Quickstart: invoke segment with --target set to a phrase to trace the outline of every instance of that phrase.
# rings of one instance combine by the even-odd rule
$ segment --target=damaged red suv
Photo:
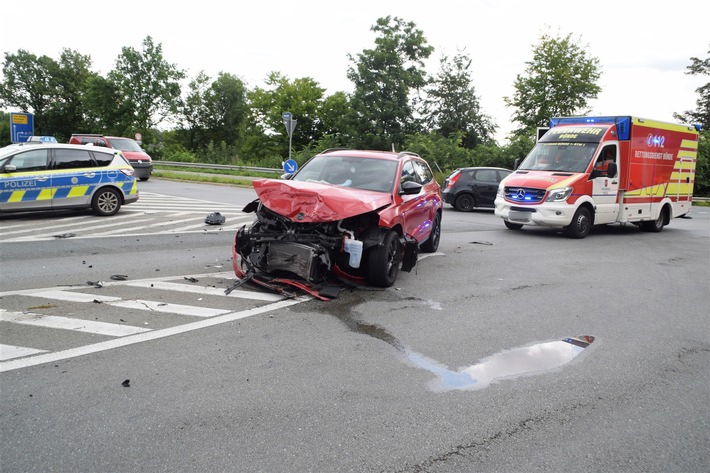
[[[252,181],[258,198],[244,208],[244,212],[255,212],[256,220],[238,230],[233,250],[234,271],[240,281],[252,280],[262,285],[274,288],[274,283],[284,283],[310,289],[312,294],[333,278],[380,287],[389,287],[394,283],[400,271],[410,271],[416,264],[419,251],[434,252],[438,248],[441,231],[442,203],[440,187],[426,161],[415,153],[331,149],[314,156],[297,172],[282,179],[264,179]]]

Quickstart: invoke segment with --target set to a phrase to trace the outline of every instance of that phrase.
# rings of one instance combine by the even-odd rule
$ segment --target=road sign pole
[[[288,159],[291,160],[292,156],[292,135],[296,125],[297,121],[293,117],[291,112],[282,112],[282,119],[287,131],[289,139],[289,148]]]

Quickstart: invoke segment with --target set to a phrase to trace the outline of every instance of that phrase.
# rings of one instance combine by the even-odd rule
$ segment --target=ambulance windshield
[[[560,142],[541,142],[537,143],[533,149],[519,166],[517,170],[539,170],[578,173],[586,172],[594,153],[599,143]]]

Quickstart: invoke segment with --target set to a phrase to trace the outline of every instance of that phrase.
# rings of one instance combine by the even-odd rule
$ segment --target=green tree
[[[426,91],[423,109],[427,127],[447,137],[459,132],[463,132],[462,147],[472,149],[478,144],[491,141],[497,128],[493,119],[482,113],[479,101],[472,83],[470,68],[472,61],[464,52],[460,52],[451,58],[445,55],[440,59],[440,72],[432,79],[431,84]]]
[[[5,80],[0,83],[0,104],[4,107],[14,107],[25,113],[33,113],[35,129],[34,133],[38,135],[49,134],[53,131],[45,126],[45,114],[49,110],[57,95],[55,78],[58,72],[59,66],[56,61],[46,55],[38,57],[25,50],[19,49],[15,55],[6,51],[3,66],[3,73]]]
[[[224,143],[228,147],[237,146],[246,114],[246,88],[243,82],[235,76],[225,73],[220,73],[215,81],[211,82],[211,78],[201,71],[189,84],[189,92],[182,106],[181,111],[182,120],[187,126],[185,133],[187,138],[185,144],[188,149],[195,150],[206,147],[210,144]]]
[[[697,107],[695,111],[686,111],[681,114],[675,113],[674,117],[684,123],[691,124],[700,124],[704,130],[710,130],[710,81],[696,90],[699,96],[696,103]],[[710,76],[710,49],[707,58],[703,60],[695,57],[690,57],[691,63],[687,68],[686,74],[691,75]]]
[[[73,132],[77,132],[83,127],[84,117],[82,103],[82,98],[85,92],[89,78],[95,74],[90,71],[91,63],[91,58],[76,51],[64,48],[61,52],[58,64],[51,81],[54,89],[53,100],[47,109],[43,121],[44,128],[49,130],[61,141],[67,141]]]
[[[429,46],[421,30],[417,29],[415,24],[396,17],[387,17],[377,19],[376,24],[370,28],[379,36],[375,39],[375,48],[364,50],[355,57],[348,55],[352,65],[348,68],[347,76],[354,84],[351,106],[355,115],[353,123],[357,125],[354,146],[378,149],[389,149],[393,146],[399,148],[403,146],[406,135],[417,132],[420,128],[413,116],[417,105],[417,94],[426,84],[424,61],[433,53],[433,47]]]
[[[147,132],[165,122],[176,118],[180,103],[181,90],[179,81],[185,78],[185,72],[173,64],[168,63],[163,57],[161,44],[154,44],[152,37],[147,35],[142,44],[142,52],[130,47],[123,47],[113,70],[108,73],[107,79],[120,94],[118,107],[129,116],[121,122],[129,122],[131,127],[124,130],[123,134],[129,134],[135,131]]]
[[[265,134],[272,136],[277,135],[281,137],[282,146],[280,147],[284,156],[288,154],[288,137],[282,116],[282,112],[291,112],[293,117],[297,122],[292,137],[292,143],[293,149],[300,149],[305,147],[311,142],[322,138],[323,133],[320,127],[319,112],[324,99],[325,90],[313,79],[308,77],[292,80],[278,72],[271,72],[265,81],[268,88],[256,88],[248,94],[251,115],[254,122]]]
[[[83,126],[75,131],[81,133],[104,133],[110,135],[122,135],[125,131],[133,129],[132,120],[132,114],[119,89],[118,85],[97,74],[93,73],[87,78],[84,94],[81,100],[83,115]]]
[[[516,108],[511,118],[521,126],[512,133],[515,135],[534,134],[536,127],[549,126],[549,118],[557,116],[568,116],[589,114],[588,103],[591,99],[596,98],[601,89],[596,83],[601,75],[598,58],[589,56],[579,40],[574,42],[570,33],[565,37],[553,37],[548,34],[542,34],[538,45],[533,48],[533,59],[529,61],[524,75],[518,75],[514,83],[515,92],[512,98],[504,97],[505,105]]]

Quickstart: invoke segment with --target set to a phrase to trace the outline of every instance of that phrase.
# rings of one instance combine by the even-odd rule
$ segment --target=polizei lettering
[[[9,181],[4,183],[4,188],[16,188],[33,187],[37,187],[36,180],[18,180],[16,181]]]

